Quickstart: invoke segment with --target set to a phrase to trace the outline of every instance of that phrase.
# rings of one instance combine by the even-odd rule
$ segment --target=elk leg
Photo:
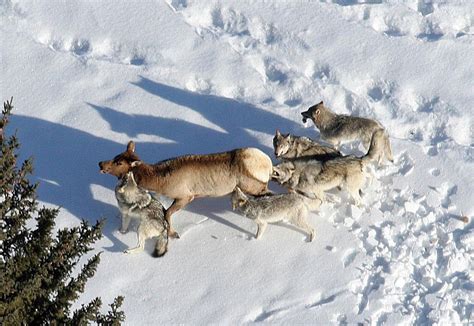
[[[172,214],[173,214],[185,206],[189,203],[194,199],[194,196],[189,196],[191,197],[179,198],[175,199],[172,204],[166,211],[165,216],[166,220],[168,223],[168,236],[172,238],[179,238],[179,236],[177,232],[172,228],[171,222],[171,218]]]

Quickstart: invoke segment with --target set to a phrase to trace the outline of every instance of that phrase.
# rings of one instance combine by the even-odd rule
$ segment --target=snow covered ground
[[[83,219],[91,221],[107,217],[103,240],[97,243],[96,251],[103,251],[102,262],[94,278],[89,281],[83,302],[100,295],[106,303],[120,294],[125,296],[126,325],[179,324],[234,324],[262,322],[294,324],[440,324],[473,322],[474,183],[474,0],[438,0],[206,1],[175,0],[111,1],[28,1],[0,0],[2,51],[1,99],[14,98],[12,128],[18,128],[22,157],[35,156],[35,180],[40,181],[39,198],[47,205],[62,207],[57,227],[73,226]],[[318,139],[318,133],[311,123],[302,124],[300,112],[321,100],[336,112],[375,118],[389,129],[396,163],[376,172],[377,179],[366,189],[362,209],[352,206],[345,192],[339,193],[342,202],[325,204],[309,218],[317,233],[313,243],[304,242],[305,234],[287,225],[270,225],[262,239],[254,241],[255,224],[231,211],[229,197],[197,200],[175,215],[173,222],[182,238],[170,242],[168,255],[160,259],[151,258],[152,242],[147,243],[146,252],[128,256],[121,251],[136,244],[135,233],[120,234],[114,191],[115,179],[98,173],[97,162],[117,155],[131,138],[136,142],[138,154],[148,163],[188,153],[209,153],[247,146],[259,147],[272,157],[272,139],[275,129]],[[357,143],[343,146],[343,153],[363,154]],[[272,190],[284,191],[273,183]]]

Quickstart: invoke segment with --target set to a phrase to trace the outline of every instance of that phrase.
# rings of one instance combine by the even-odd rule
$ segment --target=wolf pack
[[[316,141],[306,137],[284,134],[277,130],[273,139],[274,155],[280,162],[274,166],[270,157],[257,148],[239,148],[227,152],[199,155],[186,155],[150,164],[143,162],[136,153],[134,142],[130,141],[124,152],[107,161],[99,162],[100,172],[110,174],[118,178],[115,194],[121,216],[121,233],[127,232],[132,218],[140,220],[137,231],[138,242],[136,247],[127,249],[126,253],[143,252],[146,239],[157,237],[153,256],[160,257],[167,252],[169,238],[180,238],[172,225],[171,216],[195,199],[202,197],[218,197],[230,194],[232,209],[253,220],[257,226],[256,239],[260,238],[264,232],[268,223],[287,222],[306,232],[310,242],[314,239],[314,230],[307,220],[310,211],[317,211],[323,202],[331,199],[326,192],[333,189],[337,192],[346,189],[356,205],[360,206],[362,190],[373,176],[368,165],[380,166],[386,162],[393,162],[393,158],[388,133],[380,123],[368,118],[337,114],[320,102],[301,113],[303,122],[311,120],[319,130],[320,140]],[[365,156],[343,155],[339,150],[341,143],[360,141],[367,152]],[[287,189],[287,193],[274,193],[267,188],[270,181],[274,181]],[[174,201],[166,210],[156,195],[166,196]]]

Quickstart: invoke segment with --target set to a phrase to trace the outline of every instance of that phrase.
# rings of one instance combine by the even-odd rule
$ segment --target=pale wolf
[[[246,217],[255,221],[258,228],[255,238],[259,239],[265,230],[268,223],[272,223],[285,221],[305,231],[309,234],[309,241],[312,241],[314,237],[314,230],[306,221],[309,211],[316,209],[320,206],[321,202],[319,199],[313,199],[307,198],[302,195],[294,193],[280,194],[274,194],[256,197],[245,195],[237,186],[231,197],[232,209],[240,212]]]
[[[179,237],[171,225],[171,215],[198,197],[218,197],[231,193],[238,186],[247,193],[254,195],[260,195],[268,193],[268,182],[271,178],[272,168],[271,158],[257,148],[243,148],[221,153],[202,155],[187,155],[152,164],[145,163],[132,167],[132,163],[141,160],[135,153],[135,144],[130,141],[125,152],[118,155],[112,160],[99,162],[100,171],[121,178],[130,171],[132,171],[138,186],[168,197],[174,200],[172,204],[166,211],[165,216],[169,226],[169,237]]]
[[[307,122],[307,119],[311,119],[320,132],[321,138],[327,141],[337,147],[343,142],[357,140],[361,140],[365,149],[369,148],[373,133],[379,130],[385,130],[383,126],[377,121],[366,118],[337,114],[332,111],[321,102],[315,105],[311,106],[308,110],[301,113],[303,117],[303,122]],[[388,161],[393,162],[393,158],[388,134],[384,131],[383,151],[379,154],[386,158]]]
[[[168,236],[168,226],[165,217],[165,209],[159,201],[151,196],[149,192],[138,187],[136,183],[132,172],[128,172],[118,183],[115,190],[116,197],[122,214],[122,225],[121,232],[127,232],[131,216],[139,219],[139,224],[137,232],[138,242],[136,247],[127,249],[125,253],[133,253],[143,251],[146,239],[154,237],[158,238],[155,245],[153,256],[158,257],[162,256],[167,252]]]
[[[275,156],[280,159],[287,160],[306,158],[310,158],[315,160],[324,161],[341,156],[341,153],[333,147],[323,145],[316,142],[307,137],[297,136],[289,134],[281,134],[279,130],[277,130],[273,139],[273,144]]]
[[[357,205],[360,205],[360,192],[365,182],[368,175],[366,167],[369,163],[379,158],[381,149],[380,142],[384,142],[380,135],[384,132],[381,130],[376,132],[372,138],[368,154],[361,158],[353,156],[348,156],[337,158],[323,162],[315,160],[301,160],[287,161],[274,166],[272,177],[291,192],[298,192],[308,196],[314,196],[324,201],[324,191],[338,187],[345,186]]]

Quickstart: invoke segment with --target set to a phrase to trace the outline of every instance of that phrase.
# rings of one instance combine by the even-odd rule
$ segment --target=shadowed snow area
[[[474,261],[474,195],[474,126],[473,122],[474,84],[474,2],[453,0],[433,1],[336,0],[306,1],[193,1],[189,0],[61,2],[0,0],[2,47],[2,100],[14,97],[10,132],[17,130],[23,158],[35,156],[34,181],[39,181],[38,198],[46,204],[61,207],[57,227],[76,226],[82,218],[91,221],[107,218],[103,239],[96,244],[95,252],[103,251],[99,268],[77,305],[100,295],[105,303],[120,294],[125,296],[126,325],[183,324],[235,324],[265,322],[280,324],[468,324],[473,321]],[[182,238],[170,241],[168,253],[162,258],[151,258],[154,242],[149,240],[143,253],[123,254],[123,250],[136,245],[136,222],[127,234],[119,233],[120,220],[114,193],[116,178],[100,174],[97,163],[121,153],[130,139],[136,142],[136,153],[146,162],[155,162],[185,154],[218,152],[240,147],[258,147],[276,161],[271,143],[275,130],[319,139],[319,133],[310,120],[303,125],[300,113],[321,100],[335,112],[373,118],[385,126],[390,136],[395,162],[375,170],[373,180],[363,189],[362,206],[356,207],[344,189],[330,191],[335,200],[325,203],[307,219],[315,230],[315,239],[310,244],[301,230],[283,223],[269,225],[262,238],[255,241],[256,224],[232,211],[229,197],[198,199],[173,216],[173,225]],[[342,145],[343,154],[365,155],[357,142]],[[270,188],[278,193],[285,190],[271,182]],[[172,200],[162,197],[165,208]]]

